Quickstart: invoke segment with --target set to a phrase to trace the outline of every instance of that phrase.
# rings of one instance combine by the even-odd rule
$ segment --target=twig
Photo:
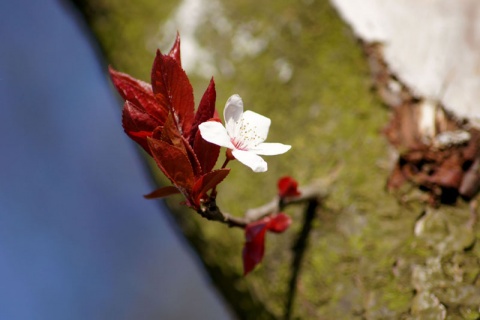
[[[312,223],[316,213],[316,210],[319,204],[318,200],[314,199],[308,201],[308,205],[305,212],[303,227],[293,248],[292,249],[294,252],[294,258],[292,264],[292,271],[290,280],[285,312],[285,319],[289,320],[291,317],[293,309],[293,303],[296,293],[298,278],[300,271],[301,265],[307,246],[307,241],[312,227]]]
[[[198,213],[203,217],[209,220],[220,222],[226,224],[230,227],[234,227],[245,228],[248,224],[259,220],[268,215],[279,212],[289,205],[307,202],[315,201],[319,202],[327,196],[330,191],[331,186],[338,176],[341,166],[339,166],[324,179],[320,179],[306,186],[300,188],[300,196],[281,198],[277,195],[269,202],[262,206],[247,210],[244,217],[239,217],[233,216],[227,213],[223,213],[216,204],[215,197],[211,196]]]

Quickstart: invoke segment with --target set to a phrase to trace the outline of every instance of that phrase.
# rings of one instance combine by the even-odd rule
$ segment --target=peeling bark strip
[[[409,182],[427,192],[427,201],[434,206],[440,203],[455,203],[459,196],[468,200],[475,196],[478,192],[480,187],[480,175],[478,171],[480,164],[480,131],[472,126],[466,121],[460,121],[442,107],[431,101],[414,97],[409,88],[396,77],[389,68],[382,55],[382,46],[378,44],[363,44],[368,59],[375,88],[382,99],[394,111],[389,123],[385,128],[383,132],[398,154],[394,167],[387,181],[387,189],[392,192],[399,190],[405,183]]]
[[[429,3],[410,1],[405,2],[366,0],[361,5],[342,0],[332,0],[335,6],[361,40],[368,58],[374,84],[379,95],[387,105],[393,108],[393,117],[383,133],[399,154],[386,186],[391,191],[397,190],[407,181],[426,191],[429,204],[454,203],[459,196],[469,200],[478,193],[480,184],[479,133],[478,125],[479,113],[480,76],[472,71],[479,62],[478,54],[471,54],[479,48],[476,14],[480,14],[480,3],[472,1],[457,3],[441,0]]]

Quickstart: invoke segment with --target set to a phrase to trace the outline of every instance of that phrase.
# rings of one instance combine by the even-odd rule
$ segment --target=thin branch
[[[306,186],[300,188],[300,196],[281,198],[277,195],[269,202],[262,206],[247,210],[243,217],[239,217],[233,216],[227,213],[223,213],[217,205],[214,197],[210,197],[207,203],[198,212],[201,216],[209,220],[220,222],[226,224],[230,227],[235,227],[244,228],[251,223],[259,220],[268,215],[279,212],[289,205],[307,202],[315,201],[319,202],[325,198],[328,194],[330,192],[331,186],[338,176],[341,166],[339,166],[324,179],[320,179]]]
[[[302,229],[295,244],[292,249],[294,252],[294,258],[292,264],[292,270],[287,298],[285,313],[285,319],[289,320],[291,317],[293,309],[293,304],[296,293],[298,278],[300,271],[301,266],[303,259],[307,246],[307,240],[312,228],[313,219],[314,219],[319,202],[315,199],[311,199],[308,203],[305,213],[304,221]]]

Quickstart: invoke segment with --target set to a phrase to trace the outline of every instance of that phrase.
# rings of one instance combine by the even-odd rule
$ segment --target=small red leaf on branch
[[[220,146],[211,143],[204,140],[201,135],[199,131],[196,132],[195,140],[193,146],[194,151],[201,166],[203,172],[208,172],[212,170],[216,163],[220,153]],[[209,121],[216,121],[218,120],[212,119]]]
[[[128,101],[126,101],[122,113],[122,125],[126,134],[133,140],[143,147],[145,151],[151,155],[146,138],[147,136],[151,136],[152,132],[157,126],[158,122],[143,111]]]
[[[163,124],[168,114],[168,109],[164,106],[158,104],[155,98],[150,84],[134,78],[127,74],[119,72],[110,67],[109,66],[109,71],[113,83],[124,100],[128,101],[145,114],[152,118],[152,121],[156,123],[156,126]]]
[[[162,171],[170,180],[175,186],[180,188],[183,193],[191,190],[195,181],[193,169],[189,160],[184,151],[179,148],[167,143],[167,142],[151,138],[148,138],[148,142],[154,158],[157,164]]]
[[[181,63],[180,44],[180,36],[178,32],[177,33],[176,38],[174,43],[169,53],[170,58],[171,56],[181,67]]]
[[[151,75],[153,92],[159,104],[165,107],[174,114],[175,121],[182,135],[186,137],[190,132],[194,116],[194,106],[193,89],[185,72],[174,58],[168,55],[164,55],[158,50],[153,66]]]
[[[281,178],[278,180],[278,193],[281,198],[299,196],[300,194],[299,190],[298,189],[298,182],[290,176],[286,176]]]
[[[177,187],[171,186],[165,186],[167,187],[162,187],[144,196],[146,199],[150,199],[161,198],[166,197],[171,195],[180,193],[180,192]]]
[[[190,142],[193,146],[194,139],[198,130],[198,126],[202,123],[209,120],[214,117],[215,110],[216,94],[215,85],[213,77],[210,81],[209,85],[203,95],[198,108],[195,114],[195,118],[191,129],[190,138]]]
[[[148,137],[152,137],[153,133],[154,132],[144,131],[136,131],[134,132],[129,132],[129,135],[133,137],[144,139],[146,139]]]
[[[217,186],[221,182],[222,182],[229,173],[231,169],[225,168],[205,173],[201,178],[196,181],[192,191],[193,199],[195,206],[200,207],[200,200],[205,197],[207,192]]]
[[[193,149],[185,138],[180,134],[173,118],[173,114],[170,114],[163,128],[161,126],[155,130],[153,134],[153,138],[164,141],[182,150],[183,152],[188,158],[194,172],[195,177],[199,177],[202,173],[202,169]],[[162,155],[157,155],[158,157],[162,157]]]
[[[155,130],[153,136],[155,138],[166,142],[174,146],[179,148],[184,149],[183,144],[181,141],[181,134],[175,122],[174,117],[172,113],[170,113],[163,127],[160,127]]]
[[[264,218],[258,221],[248,224],[245,229],[245,235],[246,241],[242,252],[244,271],[244,275],[246,275],[255,268],[254,267],[262,261],[264,255],[265,245],[265,234],[267,230],[272,232],[279,233],[283,232],[291,225],[291,218],[283,213],[279,213]]]
[[[245,229],[245,235],[246,241],[244,246],[242,255],[243,259],[244,275],[246,275],[254,269],[254,267],[262,261],[264,254],[265,239],[265,235],[267,228],[267,223],[264,218],[262,220],[249,224]]]
[[[279,213],[275,215],[272,215],[267,227],[269,231],[277,233],[281,233],[285,231],[290,225],[292,221],[290,217],[287,215],[283,213]]]

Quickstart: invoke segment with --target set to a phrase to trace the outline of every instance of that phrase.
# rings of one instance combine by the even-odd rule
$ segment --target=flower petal
[[[243,115],[240,136],[243,142],[247,145],[247,149],[253,148],[259,144],[266,140],[271,122],[269,118],[252,111],[247,111],[243,113]]]
[[[266,162],[259,156],[254,153],[247,151],[240,150],[234,149],[232,152],[233,156],[239,161],[249,167],[255,172],[263,172],[267,171],[268,167]]]
[[[253,152],[259,155],[275,155],[282,154],[290,150],[291,146],[279,143],[261,143],[254,148],[250,148],[249,151]]]
[[[243,113],[243,102],[241,98],[238,94],[234,94],[227,100],[224,111],[225,126],[228,133],[232,138],[237,136],[239,129],[241,123],[240,123]]]
[[[207,141],[214,144],[232,149],[235,148],[231,142],[226,129],[222,124],[216,121],[208,121],[200,124],[198,128],[199,128],[202,138]]]

